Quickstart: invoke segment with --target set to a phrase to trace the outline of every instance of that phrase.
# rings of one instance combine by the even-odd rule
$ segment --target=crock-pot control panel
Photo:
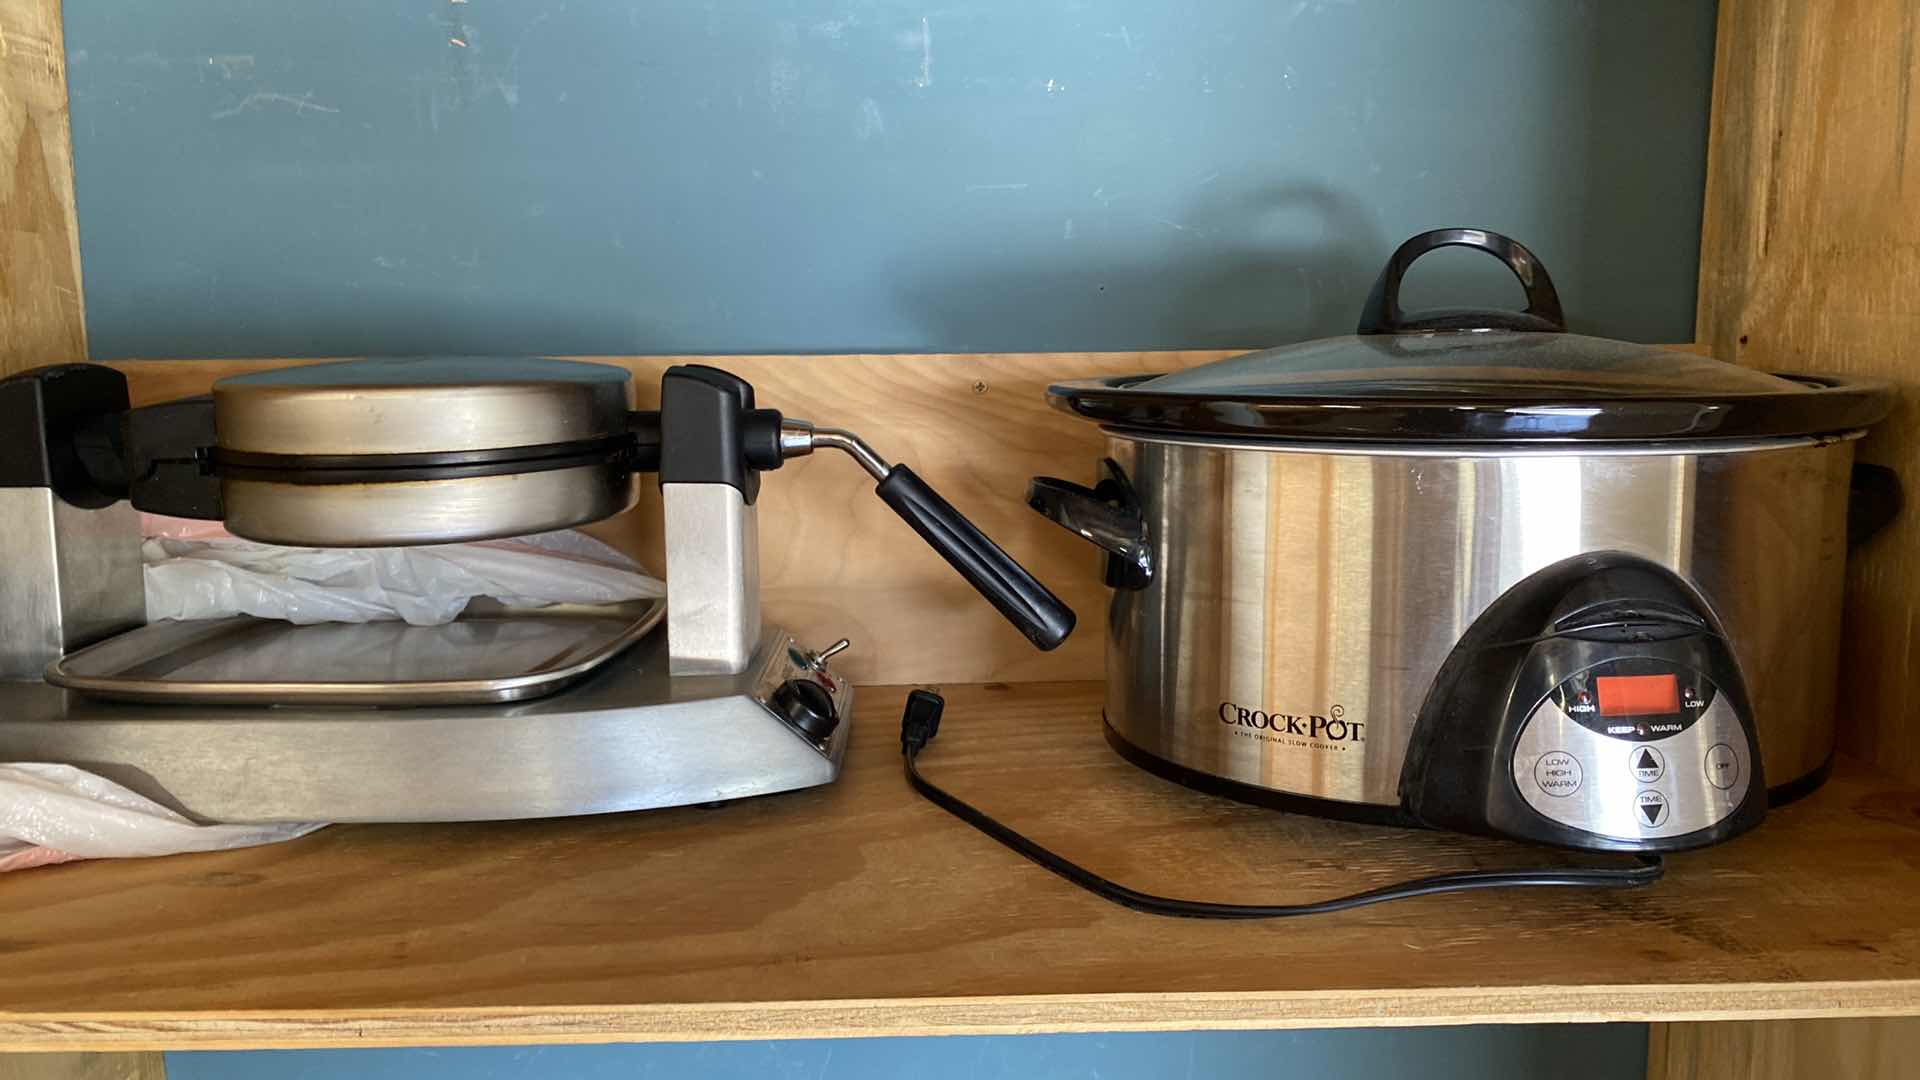
[[[1443,666],[1417,721],[1400,787],[1409,814],[1430,825],[1592,850],[1659,852],[1713,844],[1757,823],[1765,811],[1765,783],[1741,673],[1722,631],[1686,583],[1658,566],[1623,555],[1596,555],[1551,568],[1515,586],[1475,622]]]
[[[1664,659],[1622,655],[1563,680],[1532,709],[1521,728],[1510,760],[1512,781],[1526,803],[1548,819],[1578,830],[1625,841],[1682,836],[1712,827],[1736,812],[1745,797],[1754,771],[1744,723],[1729,699],[1707,675]]]

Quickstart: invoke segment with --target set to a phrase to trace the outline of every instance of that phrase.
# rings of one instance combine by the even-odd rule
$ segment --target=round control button
[[[1664,775],[1666,765],[1663,754],[1657,749],[1642,746],[1631,749],[1628,756],[1629,766],[1636,780],[1644,784],[1652,783],[1661,779]]]
[[[1640,822],[1646,827],[1656,828],[1664,824],[1669,815],[1669,807],[1665,796],[1659,791],[1648,790],[1640,792],[1636,800],[1636,808]]]
[[[1705,758],[1705,770],[1708,781],[1716,788],[1724,790],[1731,788],[1738,781],[1740,772],[1738,757],[1729,744],[1718,743],[1709,748]]]
[[[1571,755],[1562,751],[1552,751],[1540,756],[1534,772],[1537,783],[1546,794],[1556,797],[1565,797],[1573,794],[1580,788],[1582,781],[1582,770],[1578,760]]]
[[[832,697],[826,689],[811,679],[793,678],[779,685],[771,695],[769,703],[776,712],[783,716],[804,734],[818,742],[824,743],[832,733],[839,720]]]

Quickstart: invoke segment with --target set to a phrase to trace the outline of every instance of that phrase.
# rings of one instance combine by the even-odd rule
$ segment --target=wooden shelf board
[[[1104,903],[1025,862],[911,794],[898,770],[897,720],[903,689],[864,688],[846,775],[831,788],[698,809],[541,822],[331,828],[290,844],[245,851],[45,868],[0,879],[0,1050],[447,1044],[1613,1020],[1691,1020],[1920,1014],[1920,791],[1844,761],[1826,787],[1735,842],[1672,859],[1666,881],[1639,892],[1521,891],[1434,897],[1311,919],[1227,923],[1151,918]],[[1451,867],[1531,864],[1551,855],[1501,842],[1329,822],[1252,808],[1190,792],[1121,764],[1099,739],[1096,683],[954,686],[942,735],[924,760],[928,773],[1010,823],[1135,887],[1218,899],[1302,899]]]

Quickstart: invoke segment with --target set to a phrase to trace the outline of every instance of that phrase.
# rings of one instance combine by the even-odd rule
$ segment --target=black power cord
[[[1197,901],[1154,895],[1123,886],[1052,852],[926,779],[918,769],[917,757],[936,735],[945,700],[929,690],[915,690],[909,695],[902,720],[902,749],[906,776],[911,786],[928,800],[1040,866],[1105,899],[1137,911],[1160,916],[1214,919],[1269,919],[1336,912],[1396,900],[1437,894],[1514,887],[1636,888],[1652,884],[1662,876],[1665,866],[1658,855],[1635,855],[1636,865],[1629,867],[1578,867],[1456,872],[1429,876],[1344,896],[1308,903],[1268,905]]]

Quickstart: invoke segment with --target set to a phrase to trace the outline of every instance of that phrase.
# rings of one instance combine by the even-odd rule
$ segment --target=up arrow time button
[[[1629,764],[1634,777],[1642,784],[1654,783],[1664,776],[1666,763],[1660,751],[1650,747],[1633,747],[1629,752]]]

